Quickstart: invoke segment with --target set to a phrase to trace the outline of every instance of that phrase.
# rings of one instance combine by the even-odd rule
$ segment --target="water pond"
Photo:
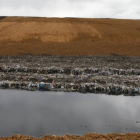
[[[41,134],[46,135],[46,134],[53,135],[59,135],[72,134],[76,135],[77,134],[82,135],[86,133],[96,132],[104,134],[118,132],[118,133],[135,132],[140,132],[140,97],[138,96],[133,97],[117,96],[106,95],[96,94],[87,94],[75,93],[67,92],[69,93],[61,92],[44,92],[34,91],[34,92],[15,90],[0,90],[0,137],[6,136],[10,136],[15,134],[28,135],[36,137],[40,137]]]

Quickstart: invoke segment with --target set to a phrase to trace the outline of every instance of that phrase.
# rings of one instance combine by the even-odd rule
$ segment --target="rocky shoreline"
[[[140,57],[129,57],[116,55],[106,56],[54,56],[48,55],[36,56],[26,55],[24,56],[0,56],[0,89],[15,89],[35,91],[35,90],[48,91],[61,91],[70,92],[93,93],[101,93],[114,95],[118,95],[122,94],[128,96],[140,95]]]

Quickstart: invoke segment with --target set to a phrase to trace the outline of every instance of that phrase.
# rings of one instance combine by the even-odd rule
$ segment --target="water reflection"
[[[82,135],[83,134],[92,132],[105,133],[111,133],[116,132],[120,133],[133,132],[139,132],[140,128],[139,118],[140,114],[139,110],[140,102],[139,103],[140,97],[136,96],[137,97],[114,96],[91,94],[70,93],[58,92],[36,92],[5,90],[0,90],[0,128],[1,136],[9,136],[17,133],[20,134],[24,134],[32,136],[39,137],[40,134],[63,135],[67,133],[72,134],[78,134]]]

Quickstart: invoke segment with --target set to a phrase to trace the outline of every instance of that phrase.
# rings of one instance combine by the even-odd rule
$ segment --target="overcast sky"
[[[47,17],[75,17],[94,18],[113,18],[132,19],[140,19],[140,0],[0,0],[0,16],[28,16]]]

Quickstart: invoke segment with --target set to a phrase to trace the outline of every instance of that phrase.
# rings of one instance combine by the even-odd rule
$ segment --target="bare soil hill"
[[[140,20],[132,20],[110,19],[98,19],[64,18],[46,18],[24,17],[0,17],[0,55],[16,55],[29,54],[38,55],[42,54],[61,55],[107,55],[114,54],[132,56],[140,56]]]

